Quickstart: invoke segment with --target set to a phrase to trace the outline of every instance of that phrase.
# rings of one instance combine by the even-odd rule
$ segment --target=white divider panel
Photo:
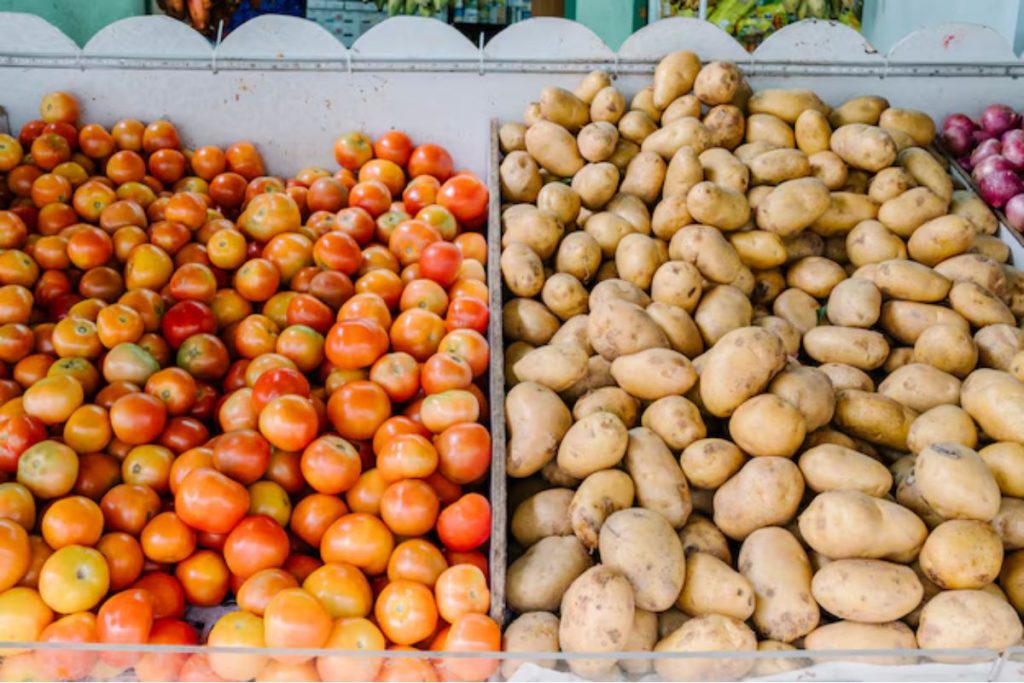
[[[155,57],[177,59],[210,59],[212,55],[211,45],[203,36],[184,23],[162,15],[129,17],[108,25],[95,34],[82,49],[83,56],[107,58]]]
[[[355,41],[352,48],[353,57],[383,60],[470,60],[479,58],[479,50],[465,36],[452,26],[432,18],[413,16],[391,18],[372,27]]]
[[[885,61],[859,32],[840,22],[811,19],[788,25],[767,37],[753,53],[754,60],[765,62],[771,61],[815,63],[828,62],[855,62],[880,63]]]
[[[344,60],[348,51],[330,32],[314,22],[295,17],[280,15],[262,15],[248,21],[230,33],[217,49],[217,59],[254,59],[264,58],[270,55],[278,59],[329,60]]]
[[[44,55],[52,57],[75,57],[81,52],[75,42],[47,21],[35,15],[11,12],[0,12],[0,52],[11,54],[23,54],[29,56]]]
[[[888,56],[890,62],[982,63],[989,62],[1016,62],[1017,58],[1011,46],[999,32],[990,27],[976,24],[962,23],[947,23],[928,27],[910,33],[891,47]]]
[[[750,55],[734,38],[716,25],[695,18],[681,17],[671,17],[654,22],[636,32],[624,41],[618,52],[620,59],[656,60],[670,52],[685,49],[694,51],[707,61],[726,60],[741,63],[750,59]]]
[[[182,23],[163,16],[125,19],[105,28],[80,52],[63,33],[35,16],[0,13],[0,105],[7,108],[13,129],[38,116],[39,97],[59,88],[79,95],[86,119],[109,125],[126,116],[147,121],[166,116],[178,125],[186,144],[226,144],[245,137],[257,141],[273,172],[286,175],[312,164],[335,167],[330,146],[340,132],[358,127],[375,136],[390,126],[405,129],[416,140],[446,144],[460,165],[484,173],[487,167],[488,119],[519,120],[525,107],[547,84],[572,88],[586,71],[599,67],[620,75],[616,84],[629,98],[648,82],[653,62],[668,51],[685,48],[697,51],[704,59],[730,59],[755,73],[753,87],[807,87],[834,104],[858,94],[876,93],[901,106],[923,109],[939,119],[954,110],[976,114],[986,103],[999,99],[1019,108],[1024,106],[1024,90],[1008,71],[1023,68],[998,32],[964,23],[916,31],[893,48],[888,58],[877,55],[859,34],[836,22],[810,21],[791,25],[773,35],[753,54],[746,53],[730,36],[711,24],[684,18],[663,19],[634,34],[616,54],[586,27],[564,19],[536,18],[514,24],[493,38],[482,52],[453,27],[429,18],[401,17],[387,20],[362,35],[350,52],[323,28],[305,20],[275,15],[254,19],[231,34],[214,54],[211,43]]]

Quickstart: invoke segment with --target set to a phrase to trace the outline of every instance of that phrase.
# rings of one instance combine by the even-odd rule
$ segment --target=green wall
[[[127,17],[146,14],[146,0],[0,0],[0,11],[8,12],[23,12],[39,15],[60,29],[81,47],[99,30],[114,21]]]
[[[586,25],[598,35],[612,50],[617,50],[625,39],[646,24],[646,0],[566,0],[566,16]]]

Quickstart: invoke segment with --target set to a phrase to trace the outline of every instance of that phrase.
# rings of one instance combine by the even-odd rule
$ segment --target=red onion
[[[994,104],[987,107],[982,113],[980,117],[980,123],[982,128],[995,135],[999,135],[1008,130],[1015,127],[1019,123],[1019,118],[1017,114],[1013,109],[1006,105],[1000,104]]]
[[[975,165],[972,172],[972,176],[977,183],[984,177],[993,172],[1006,170],[1015,171],[1013,164],[1002,155],[993,155],[984,158]]]
[[[1018,230],[1024,230],[1024,194],[1017,194],[1008,201],[1005,206],[1005,211],[1007,219],[1010,225]]]
[[[968,172],[972,171],[973,167],[969,156],[963,156],[956,159],[957,164],[963,169]]]
[[[1018,129],[1013,129],[1004,133],[1001,140],[1002,154],[1013,166],[1015,170],[1020,170],[1024,169],[1024,130]]]
[[[987,140],[994,139],[996,135],[988,131],[981,129],[977,129],[972,132],[972,136],[974,140],[975,144],[980,144]]]
[[[942,144],[953,154],[958,156],[968,154],[974,145],[974,141],[970,129],[959,127],[952,127],[944,130],[941,134]]]
[[[971,155],[972,164],[976,166],[985,158],[991,156],[1001,154],[1001,143],[997,140],[991,139],[984,141],[975,148]]]
[[[1024,183],[1013,170],[995,170],[982,177],[979,182],[979,189],[981,197],[991,205],[997,208],[1003,207],[1011,198],[1024,192]]]
[[[946,117],[941,128],[943,132],[953,128],[964,129],[970,132],[976,129],[977,125],[967,116],[961,113],[956,113]]]

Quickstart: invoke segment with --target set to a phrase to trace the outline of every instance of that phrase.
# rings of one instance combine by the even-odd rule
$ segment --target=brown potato
[[[897,152],[895,144],[889,134],[879,127],[862,124],[848,124],[839,127],[831,134],[830,149],[852,167],[871,172],[875,172],[892,165],[896,158]]]
[[[714,147],[721,147],[729,150],[734,149],[743,141],[746,129],[746,120],[741,109],[731,104],[723,104],[712,107],[703,118],[703,123],[709,132],[710,138],[709,144]]]
[[[848,178],[848,169],[845,163],[840,157],[830,150],[826,150],[809,154],[808,158],[811,176],[823,182],[829,190],[838,190],[844,187]]]
[[[972,520],[954,519],[942,523],[931,532],[921,550],[919,560],[921,568],[929,579],[943,589],[966,589],[981,588],[993,582],[998,577],[1003,560],[1003,547],[1000,537],[988,523]]]
[[[615,125],[621,118],[626,110],[625,98],[619,91],[612,86],[608,86],[597,92],[590,104],[589,113],[590,120],[594,122],[606,122]]]
[[[764,527],[784,525],[794,518],[803,493],[804,482],[799,470],[790,459],[767,456],[753,458],[746,462],[738,472],[714,492],[714,523],[728,536],[735,540],[742,540],[756,530]]]
[[[831,112],[829,116],[830,123],[835,127],[856,123],[875,125],[879,122],[882,112],[890,106],[886,98],[875,96],[859,96],[848,100]]]
[[[792,457],[805,439],[806,424],[800,411],[791,403],[773,394],[763,394],[747,400],[735,409],[729,421],[729,432],[736,445],[752,456]]]

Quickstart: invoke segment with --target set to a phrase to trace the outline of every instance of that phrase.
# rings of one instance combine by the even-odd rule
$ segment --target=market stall
[[[471,570],[425,594],[448,608],[429,628],[386,626],[389,654],[345,632],[332,640],[264,636],[259,611],[191,610],[189,617],[221,624],[208,649],[173,640],[94,643],[21,644],[4,659],[12,675],[46,675],[45,658],[81,665],[74,653],[99,652],[101,678],[149,658],[208,656],[214,675],[238,679],[292,675],[341,679],[367,670],[473,680],[495,675],[530,680],[558,676],[707,679],[749,677],[1012,679],[1020,675],[1018,469],[1020,384],[1013,358],[1020,349],[1018,277],[1001,264],[1024,264],[1022,238],[982,204],[964,172],[948,177],[931,122],[999,100],[1019,112],[1024,97],[1015,84],[1024,67],[992,28],[942,25],[910,34],[883,56],[842,23],[798,22],[771,35],[751,55],[721,29],[695,19],[671,18],[641,29],[614,53],[586,28],[558,18],[520,21],[479,47],[442,22],[413,17],[389,18],[346,48],[316,23],[285,17],[254,18],[214,45],[178,22],[156,16],[120,21],[101,31],[82,49],[35,16],[0,14],[0,89],[13,136],[35,117],[47,92],[72,92],[86,122],[172,119],[185,149],[251,140],[280,187],[307,202],[319,169],[350,168],[347,204],[393,215],[394,226],[377,220],[373,240],[390,244],[398,283],[387,323],[414,282],[431,281],[408,304],[488,335],[490,363],[433,385],[456,406],[426,416],[427,437],[461,425],[488,425],[493,453],[487,477],[437,476],[490,499],[490,537],[462,544],[453,537],[483,520],[481,507],[451,513],[452,527],[387,525],[396,537],[424,536],[457,553],[488,551],[489,590],[476,590]],[[486,235],[487,250],[436,223],[437,243],[455,242],[471,276],[449,277],[418,257],[430,239],[396,247],[391,233],[417,213],[350,193],[380,171],[360,151],[395,129],[448,149],[453,167],[403,158],[391,199],[408,193],[405,176],[434,176],[438,187],[463,166],[487,183],[490,202],[471,211],[451,198],[438,200],[466,235]],[[417,603],[394,586],[412,582],[341,550],[350,532],[339,528],[324,561],[355,563],[400,612]],[[326,370],[337,372],[326,401],[378,359],[345,361],[356,349],[339,342]],[[280,271],[294,262],[266,252],[256,206],[237,219],[247,245]],[[333,229],[308,238],[310,274],[348,269],[334,250],[312,251]],[[392,329],[384,344],[428,366],[438,344],[424,352]],[[505,626],[504,654],[489,652],[490,627],[469,628],[485,612]],[[930,421],[941,439],[908,442],[917,417],[945,408]],[[843,601],[859,587],[887,599],[871,614]],[[950,562],[987,547],[981,582]],[[437,472],[412,461],[396,466],[395,481],[416,483]],[[938,594],[928,629],[920,628],[921,576]],[[262,172],[246,179],[251,204],[275,202]],[[344,582],[306,590],[336,607],[348,598]],[[261,422],[258,430],[282,451],[308,448]],[[931,483],[913,491],[913,457],[934,462]],[[269,315],[259,286],[235,274],[234,287]],[[982,461],[975,423],[1007,452]],[[931,359],[917,347],[928,317],[939,323]],[[462,294],[489,307],[489,323],[455,306]],[[842,532],[821,532],[826,521],[861,515],[865,521]],[[956,343],[975,349],[971,363],[938,359]],[[907,307],[906,316],[879,319],[882,297]],[[697,441],[715,441],[733,455],[686,452]],[[342,319],[342,296],[328,310],[329,339]],[[931,545],[921,575],[908,568],[927,538]],[[728,344],[757,348],[750,363],[728,355]],[[653,280],[667,262],[681,265],[656,293]],[[846,236],[856,228],[872,235],[859,254]],[[299,486],[343,493],[305,473]],[[47,203],[28,201],[7,200],[27,216]],[[255,361],[265,348],[254,340],[252,353],[231,353]],[[329,418],[343,432],[348,407]],[[54,414],[46,423],[57,432],[67,416]],[[968,482],[946,497],[942,482]],[[221,419],[227,434],[248,422]],[[842,365],[828,377],[811,364]],[[694,510],[709,528],[686,526]],[[823,458],[818,467],[804,459],[816,447]],[[874,198],[868,184],[891,175]],[[777,591],[792,598],[791,608],[770,598]],[[458,624],[459,641],[436,624]],[[354,428],[353,443],[377,439]],[[946,264],[968,256],[984,265]],[[387,469],[375,447],[368,461]],[[417,402],[414,389],[393,403]],[[784,368],[799,355],[809,366]],[[11,236],[9,250],[30,242]]]

